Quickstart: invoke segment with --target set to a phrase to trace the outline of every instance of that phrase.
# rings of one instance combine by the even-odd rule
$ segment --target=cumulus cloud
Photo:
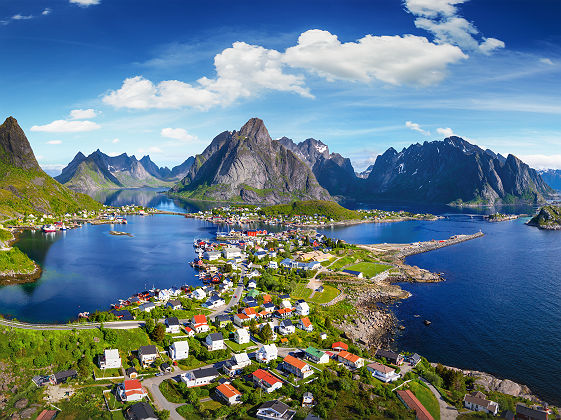
[[[456,135],[455,134],[451,128],[437,128],[437,133],[443,135],[444,137],[448,137]]]
[[[544,64],[553,65],[554,65],[553,61],[549,58],[541,58],[539,61]]]
[[[46,142],[48,143],[46,144],[53,145],[57,145],[62,143],[62,141],[60,140],[51,140]]]
[[[423,129],[421,127],[418,123],[414,123],[410,121],[406,121],[405,126],[410,129],[421,133],[428,136],[429,134],[430,136],[430,132]]]
[[[28,20],[33,19],[33,15],[25,15],[17,14],[13,16],[10,18],[13,20]]]
[[[82,7],[86,7],[100,4],[101,0],[70,0],[68,1],[72,4],[76,4]]]
[[[60,120],[56,120],[46,125],[36,125],[31,127],[31,131],[39,132],[62,133],[70,133],[92,131],[101,128],[101,126],[91,121],[76,121]]]
[[[532,154],[528,155],[519,155],[518,157],[523,161],[533,168],[538,169],[561,169],[561,154],[546,155],[544,154]]]
[[[444,44],[451,44],[456,45],[467,51],[476,51],[488,55],[495,51],[505,46],[504,42],[495,38],[487,38],[480,36],[479,31],[474,24],[459,15],[457,5],[464,3],[469,0],[405,0],[404,4],[407,10],[416,17],[415,22],[416,26],[433,34],[437,43]]]
[[[96,110],[89,108],[91,109],[78,109],[70,111],[70,119],[76,120],[77,119],[88,119],[95,118],[98,114]]]
[[[341,42],[336,35],[320,30],[310,30],[301,34],[296,45],[283,52],[241,42],[237,42],[214,57],[214,65],[217,73],[215,78],[202,77],[192,84],[177,80],[168,80],[155,83],[141,76],[126,78],[119,89],[107,92],[103,98],[103,102],[116,108],[145,109],[155,109],[190,107],[206,110],[214,106],[226,106],[242,98],[250,98],[267,91],[277,91],[293,93],[308,98],[314,98],[305,84],[305,75],[293,73],[295,69],[302,69],[331,81],[339,79],[367,83],[374,81],[395,85],[410,85],[425,86],[439,82],[445,77],[447,66],[468,57],[456,46],[429,42],[426,38],[411,35],[399,36],[379,36],[367,35],[356,42]]]
[[[198,139],[197,137],[188,133],[185,129],[181,128],[163,128],[161,131],[161,136],[164,137],[179,140],[186,142],[197,141]]]
[[[49,8],[45,8],[42,12],[41,14],[44,16],[49,15],[52,11],[53,10]]]

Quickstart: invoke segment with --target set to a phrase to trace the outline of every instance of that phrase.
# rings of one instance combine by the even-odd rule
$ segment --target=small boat
[[[54,225],[50,224],[48,225],[43,225],[41,229],[42,229],[43,232],[47,233],[51,233],[56,232],[56,227]]]
[[[424,321],[425,326],[427,326],[431,325],[432,322],[428,320],[424,320],[423,323]]]

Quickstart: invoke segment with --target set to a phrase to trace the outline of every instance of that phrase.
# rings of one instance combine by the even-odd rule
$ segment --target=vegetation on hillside
[[[538,227],[542,229],[556,230],[561,229],[561,206],[548,205],[542,207],[539,211],[528,223],[528,225]]]
[[[31,274],[36,271],[36,265],[29,257],[18,248],[14,247],[6,251],[0,250],[0,282],[3,276],[16,274],[20,275]]]
[[[284,215],[285,216],[294,216],[298,215],[311,216],[317,215],[326,217],[337,221],[361,219],[362,217],[359,212],[347,209],[336,203],[331,201],[315,200],[309,200],[307,201],[296,201],[289,204],[282,204],[266,207],[259,210],[260,214],[268,216]]]

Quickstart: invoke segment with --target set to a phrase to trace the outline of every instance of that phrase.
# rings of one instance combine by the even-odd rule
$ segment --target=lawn
[[[291,297],[295,299],[305,299],[309,298],[310,294],[313,293],[311,289],[307,288],[305,283],[298,283],[291,293]]]
[[[371,278],[378,274],[383,272],[390,268],[390,265],[368,262],[361,262],[347,267],[345,269],[362,272],[365,277]]]
[[[329,302],[335,298],[340,293],[338,289],[332,286],[328,285],[324,285],[324,291],[320,293],[316,292],[312,298],[310,299],[311,301],[312,302],[320,304]]]
[[[255,343],[250,341],[250,343],[242,344],[241,345],[233,341],[226,339],[224,341],[227,346],[233,351],[237,353],[244,352],[249,348],[252,347],[256,347]]]
[[[340,270],[345,266],[352,263],[356,260],[356,258],[352,256],[346,256],[339,259],[332,264],[329,268],[336,271]]]
[[[438,401],[432,392],[425,385],[414,381],[408,383],[409,387],[414,394],[424,407],[428,410],[435,420],[440,420],[440,407]]]
[[[181,392],[178,388],[178,383],[169,379],[164,381],[160,384],[159,388],[162,394],[169,402],[176,403],[185,403],[186,401]]]

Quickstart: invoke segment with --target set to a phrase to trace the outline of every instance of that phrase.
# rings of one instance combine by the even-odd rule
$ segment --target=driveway
[[[443,398],[437,389],[430,383],[424,378],[420,377],[421,380],[426,384],[437,399],[439,403],[440,409],[440,416],[441,420],[453,420],[457,418],[459,414],[456,408],[448,404]]]

